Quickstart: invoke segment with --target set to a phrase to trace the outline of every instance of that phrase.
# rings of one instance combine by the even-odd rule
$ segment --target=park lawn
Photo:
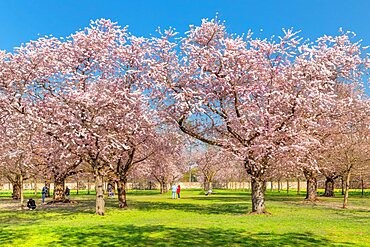
[[[0,193],[0,246],[370,246],[370,202],[369,195],[362,197],[356,193],[350,194],[349,209],[340,209],[342,198],[322,198],[315,204],[304,202],[303,195],[298,196],[293,192],[267,192],[266,205],[271,215],[251,215],[247,214],[251,209],[250,192],[239,190],[216,190],[214,195],[206,197],[201,190],[183,190],[181,200],[170,200],[170,194],[161,195],[156,191],[133,191],[128,194],[129,210],[118,209],[116,199],[106,198],[106,215],[102,217],[95,215],[94,195],[72,195],[72,200],[76,200],[78,204],[52,205],[41,206],[39,197],[37,201],[38,207],[36,211],[22,211],[17,208],[17,203],[9,198],[10,193]],[[26,198],[30,198],[32,194],[26,194]]]

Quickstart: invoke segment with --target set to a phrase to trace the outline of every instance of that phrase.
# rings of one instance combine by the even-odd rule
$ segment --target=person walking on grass
[[[180,194],[181,188],[179,184],[177,187],[176,194],[177,192],[177,198],[180,199]]]
[[[176,199],[177,186],[175,184],[171,187],[172,193],[172,199]]]
[[[48,189],[46,185],[45,183],[45,185],[42,189],[42,203],[44,204],[45,203],[45,199],[48,191]]]

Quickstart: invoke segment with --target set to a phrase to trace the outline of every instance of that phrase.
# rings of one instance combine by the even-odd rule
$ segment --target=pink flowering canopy
[[[11,128],[19,132],[21,141],[17,143],[18,135],[9,136],[10,143],[22,145],[25,151],[30,149],[22,138],[33,135],[29,130],[36,130],[42,137],[32,143],[39,153],[26,159],[29,164],[34,158],[45,159],[47,153],[54,155],[51,159],[61,168],[75,169],[75,164],[82,160],[94,170],[98,185],[102,183],[102,176],[112,174],[112,170],[132,169],[131,165],[149,159],[141,166],[146,172],[140,174],[160,171],[165,168],[169,174],[184,170],[175,154],[160,160],[165,153],[181,154],[182,145],[173,138],[162,135],[161,129],[177,127],[185,134],[208,144],[218,146],[220,152],[232,153],[238,162],[243,162],[246,172],[252,178],[252,212],[264,213],[263,180],[283,173],[296,174],[299,170],[320,172],[328,142],[335,142],[336,131],[350,122],[344,115],[358,117],[368,129],[368,99],[364,96],[362,83],[369,70],[370,64],[366,49],[356,39],[353,33],[343,31],[337,36],[324,36],[313,42],[303,41],[294,30],[283,30],[282,36],[269,39],[256,39],[250,31],[242,37],[227,32],[225,24],[217,20],[202,20],[201,26],[192,26],[182,39],[176,38],[177,33],[172,29],[161,32],[159,37],[142,38],[131,35],[127,30],[108,20],[101,19],[92,22],[90,26],[63,39],[44,37],[16,48],[12,54],[0,50],[0,119],[5,128]],[[97,214],[104,214],[102,199],[102,190],[97,195]],[[121,182],[122,191],[127,179],[127,172],[118,172]],[[3,143],[0,148],[9,156],[10,145]],[[50,146],[54,152],[43,149],[41,145]],[[343,107],[352,104],[353,108]],[[153,165],[158,160],[158,166]]]

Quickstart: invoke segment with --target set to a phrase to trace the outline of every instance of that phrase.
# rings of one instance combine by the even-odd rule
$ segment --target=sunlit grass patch
[[[248,215],[251,209],[250,192],[246,191],[215,190],[215,194],[207,197],[199,190],[183,190],[181,200],[172,200],[170,194],[161,195],[156,191],[131,191],[128,195],[129,209],[123,210],[118,208],[116,198],[106,198],[106,215],[102,217],[94,214],[95,207],[94,195],[72,195],[72,200],[76,200],[77,204],[51,205],[40,205],[40,199],[36,198],[38,207],[35,211],[19,210],[19,203],[9,198],[10,193],[2,193],[0,201],[0,246],[367,246],[370,241],[370,206],[369,197],[362,197],[355,193],[350,196],[350,209],[340,209],[341,197],[323,198],[313,204],[304,202],[304,195],[296,195],[293,191],[289,194],[267,191],[266,206],[271,215]]]

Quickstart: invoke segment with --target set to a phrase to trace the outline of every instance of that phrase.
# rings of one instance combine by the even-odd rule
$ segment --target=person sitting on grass
[[[30,198],[27,203],[27,208],[28,206],[29,210],[33,210],[36,209],[36,205],[35,200],[34,200],[31,198]]]

